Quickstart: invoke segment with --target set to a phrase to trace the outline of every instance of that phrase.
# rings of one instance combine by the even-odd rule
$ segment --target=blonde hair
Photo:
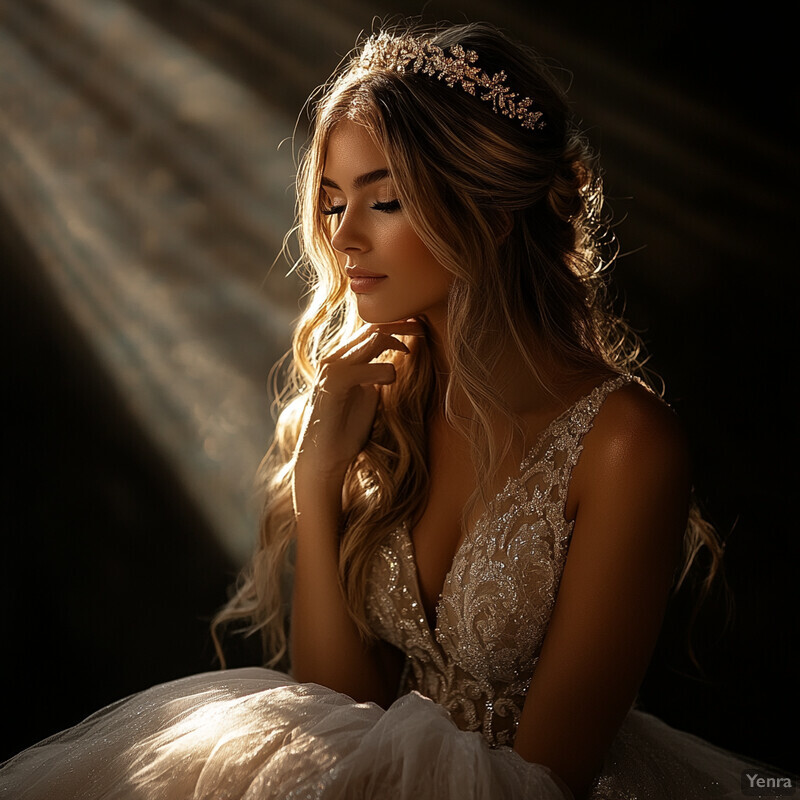
[[[512,441],[497,441],[492,420],[516,419],[492,384],[493,370],[505,348],[515,346],[534,380],[559,395],[541,368],[543,352],[576,374],[643,370],[639,340],[613,312],[606,294],[605,272],[615,253],[602,213],[602,183],[593,153],[572,119],[563,91],[538,55],[485,24],[466,24],[439,29],[397,29],[391,35],[424,37],[445,50],[457,44],[478,53],[481,66],[489,75],[504,70],[517,94],[533,98],[545,121],[543,130],[530,131],[467,93],[424,74],[360,67],[358,47],[322,89],[314,106],[313,135],[301,161],[297,179],[297,229],[301,254],[296,266],[309,284],[308,303],[295,331],[288,370],[276,395],[279,412],[274,440],[261,466],[264,496],[259,548],[239,579],[235,594],[215,618],[211,629],[223,664],[217,630],[233,621],[246,622],[245,633],[261,633],[268,665],[286,664],[288,600],[284,577],[291,566],[291,546],[295,531],[291,492],[293,456],[319,363],[353,336],[362,323],[331,243],[331,221],[320,210],[320,185],[328,138],[338,122],[346,118],[365,126],[385,155],[401,205],[417,235],[454,277],[448,303],[448,349],[452,371],[446,388],[438,385],[428,345],[408,336],[408,357],[385,356],[396,365],[397,382],[383,388],[371,436],[345,477],[339,573],[349,610],[364,638],[371,637],[364,605],[369,564],[386,534],[403,522],[413,525],[424,510],[428,487],[426,420],[434,403],[443,399],[447,421],[469,435],[478,476],[492,475]],[[708,547],[718,564],[719,545],[713,532],[694,511],[686,534],[686,566],[702,544]],[[467,401],[468,414],[456,414],[451,400],[456,394]],[[485,496],[487,486],[480,482],[476,494]]]

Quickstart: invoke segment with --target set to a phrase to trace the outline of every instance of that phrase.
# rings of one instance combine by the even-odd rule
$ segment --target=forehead
[[[362,174],[388,168],[387,159],[371,131],[364,126],[349,119],[343,119],[335,124],[329,136],[324,155],[323,177],[342,187],[351,185],[354,179]]]

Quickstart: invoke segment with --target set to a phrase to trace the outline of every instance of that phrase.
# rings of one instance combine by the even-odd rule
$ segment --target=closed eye
[[[370,208],[385,213],[391,213],[400,209],[400,201],[396,199],[385,202],[377,202],[371,205]],[[346,207],[345,205],[339,205],[320,209],[323,215],[340,215],[345,211]]]
[[[395,199],[387,202],[376,202],[370,207],[375,210],[381,211],[385,213],[391,213],[400,209],[400,204],[399,200]]]

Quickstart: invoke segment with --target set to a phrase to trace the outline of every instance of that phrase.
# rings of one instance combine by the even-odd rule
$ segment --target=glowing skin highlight
[[[330,136],[322,178],[321,199],[324,213],[335,217],[331,241],[350,280],[350,288],[356,294],[359,314],[366,323],[384,323],[424,316],[436,327],[446,319],[447,299],[453,277],[435,258],[413,229],[397,199],[386,159],[366,128],[349,120],[343,120],[337,124]]]

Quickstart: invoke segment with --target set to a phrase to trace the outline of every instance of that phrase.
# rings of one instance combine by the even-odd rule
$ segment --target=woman
[[[595,163],[571,119],[562,93],[535,55],[486,25],[463,25],[432,32],[384,32],[367,40],[326,86],[317,102],[314,134],[298,175],[300,241],[312,292],[297,332],[274,445],[265,461],[266,495],[260,548],[216,625],[241,622],[262,633],[271,667],[291,656],[292,675],[256,668],[196,676],[160,686],[118,703],[8,762],[0,774],[4,797],[151,797],[678,798],[739,796],[743,769],[764,770],[632,708],[659,631],[670,588],[680,582],[699,546],[709,547],[715,569],[721,552],[713,533],[691,509],[687,447],[673,413],[633,375],[638,351],[626,327],[608,311],[601,278],[602,195]],[[295,566],[290,602],[281,589],[288,561]]]

